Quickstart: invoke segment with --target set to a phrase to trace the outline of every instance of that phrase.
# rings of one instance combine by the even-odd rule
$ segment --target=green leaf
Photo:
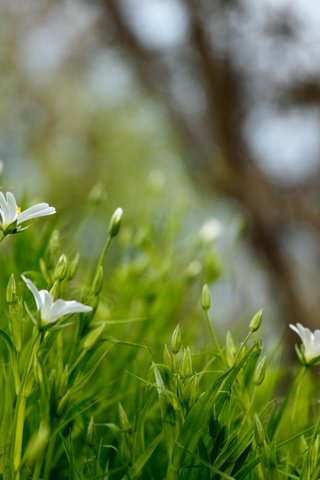
[[[154,365],[154,372],[159,399],[161,413],[163,426],[163,432],[166,445],[169,457],[171,459],[176,439],[178,435],[179,420],[177,417],[177,413],[173,407],[171,402],[170,396],[173,397],[173,393],[167,390],[165,387],[160,371],[157,366]],[[178,398],[176,401],[178,405]]]
[[[150,444],[140,457],[136,460],[134,464],[130,469],[128,473],[128,474],[123,477],[123,480],[130,478],[130,480],[133,480],[137,478],[141,478],[139,473],[141,473],[143,468],[148,461],[151,456],[158,446],[163,438],[163,433],[161,432]]]
[[[182,427],[173,452],[172,465],[169,469],[170,475],[174,476],[180,469],[184,460],[185,456],[187,450],[193,453],[196,449],[198,442],[208,425],[210,412],[214,405],[217,416],[219,415],[227,398],[229,397],[231,387],[237,375],[252,353],[255,347],[255,344],[244,356],[241,360],[233,366],[216,380],[202,395],[189,413]]]
[[[248,479],[248,475],[261,461],[260,457],[257,457],[251,461],[247,463],[239,470],[235,476],[236,480],[246,480]]]
[[[4,330],[0,329],[0,336],[4,341],[6,344],[10,352],[15,353],[15,347],[10,337]]]

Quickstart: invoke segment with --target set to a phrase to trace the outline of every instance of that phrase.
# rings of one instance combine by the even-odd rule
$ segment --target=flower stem
[[[30,355],[28,364],[22,379],[20,391],[18,392],[17,399],[14,416],[14,423],[15,425],[14,430],[13,453],[12,463],[13,467],[14,475],[14,480],[20,480],[20,466],[22,450],[23,437],[25,416],[25,412],[26,402],[30,393],[31,388],[32,384],[29,380],[29,376],[31,368],[33,363],[33,359],[38,347],[39,336],[37,335],[34,340],[30,348]]]
[[[109,233],[105,243],[101,253],[99,257],[94,275],[92,281],[93,281],[97,273],[102,265],[107,252],[110,246],[112,238],[110,234]]]
[[[64,367],[63,362],[63,339],[62,334],[60,331],[57,336],[56,343],[57,341],[57,366],[59,374],[59,379],[62,376]]]
[[[84,356],[87,352],[84,350],[82,350],[82,351],[74,363],[71,367],[69,371],[69,378],[73,372],[79,364],[83,358]]]
[[[305,365],[300,371],[296,379],[296,390],[293,403],[292,413],[291,417],[293,422],[295,421],[297,411],[299,396],[300,398],[301,385],[302,387],[303,380],[308,369]]]
[[[218,355],[222,361],[224,358],[223,352],[217,337],[210,318],[208,311],[205,311],[204,314],[205,314],[206,322],[207,322],[210,333],[211,336],[215,347],[216,347]]]
[[[19,470],[21,457],[23,436],[25,411],[25,408],[27,397],[26,395],[19,395],[17,402],[16,413],[16,417],[15,438],[13,456],[14,479],[19,480],[20,476],[20,472]]]
[[[236,362],[239,358],[242,351],[247,343],[253,332],[251,331],[253,330],[249,330],[249,331],[243,342],[242,342],[238,351],[236,354],[234,361],[234,365]]]
[[[38,461],[34,469],[32,480],[38,480],[40,476],[43,463],[43,457],[41,457]]]
[[[45,465],[44,470],[45,470],[44,474],[44,478],[49,478],[51,468],[52,468],[53,459],[54,455],[54,452],[56,444],[57,433],[54,433],[51,438],[47,448],[47,451],[45,461]]]

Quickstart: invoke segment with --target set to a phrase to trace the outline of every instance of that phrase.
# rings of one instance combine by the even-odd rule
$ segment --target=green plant
[[[260,338],[262,311],[257,312],[250,322],[247,336],[239,343],[229,331],[222,342],[210,315],[212,302],[208,285],[202,286],[207,280],[211,283],[219,276],[220,262],[212,247],[190,238],[187,243],[178,234],[180,227],[179,218],[164,217],[160,222],[153,217],[144,219],[134,231],[129,225],[120,230],[123,210],[117,209],[105,229],[106,239],[100,256],[89,262],[72,252],[72,244],[62,251],[59,233],[50,226],[35,235],[36,227],[17,235],[15,228],[7,230],[1,245],[0,262],[2,269],[1,284],[7,283],[0,300],[2,314],[0,336],[2,342],[0,380],[2,399],[0,414],[0,475],[5,480],[40,479],[181,479],[318,479],[320,474],[319,435],[319,410],[315,377],[310,374],[312,360],[303,366],[300,374],[280,363],[280,359],[265,352]],[[308,343],[298,351],[303,352],[318,337],[308,330]],[[292,378],[285,389],[283,380],[288,374]],[[106,255],[111,253],[113,258],[106,265]],[[284,393],[277,393],[280,384]],[[117,246],[112,240],[117,236]]]

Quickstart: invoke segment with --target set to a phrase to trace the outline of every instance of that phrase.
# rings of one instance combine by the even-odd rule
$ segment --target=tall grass
[[[237,342],[229,331],[222,342],[210,317],[210,292],[205,283],[212,283],[219,276],[220,262],[211,245],[199,242],[197,235],[186,240],[179,236],[180,222],[171,216],[158,221],[151,215],[135,228],[124,225],[119,233],[120,218],[118,210],[105,227],[105,237],[101,255],[90,259],[77,254],[71,231],[61,239],[53,219],[40,220],[27,231],[8,236],[0,243],[1,289],[1,339],[0,475],[5,480],[33,479],[230,479],[320,479],[318,380],[308,367],[297,368],[281,362],[280,355],[266,355],[260,336],[262,311],[248,319],[248,334]],[[34,298],[21,278],[22,273],[39,288],[49,291],[55,299],[75,300],[91,307],[92,311],[62,317],[48,326],[41,320]],[[87,231],[89,241],[94,232]]]

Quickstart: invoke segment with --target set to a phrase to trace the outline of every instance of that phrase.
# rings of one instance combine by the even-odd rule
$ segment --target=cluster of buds
[[[165,345],[163,356],[163,362],[170,371],[170,375],[169,375],[171,386],[174,385],[174,394],[170,401],[175,408],[179,409],[178,404],[186,414],[198,398],[198,376],[194,372],[191,352],[189,346],[183,347],[182,342],[180,325],[178,324],[174,330],[171,337],[171,350]],[[158,376],[161,374],[158,371]]]

